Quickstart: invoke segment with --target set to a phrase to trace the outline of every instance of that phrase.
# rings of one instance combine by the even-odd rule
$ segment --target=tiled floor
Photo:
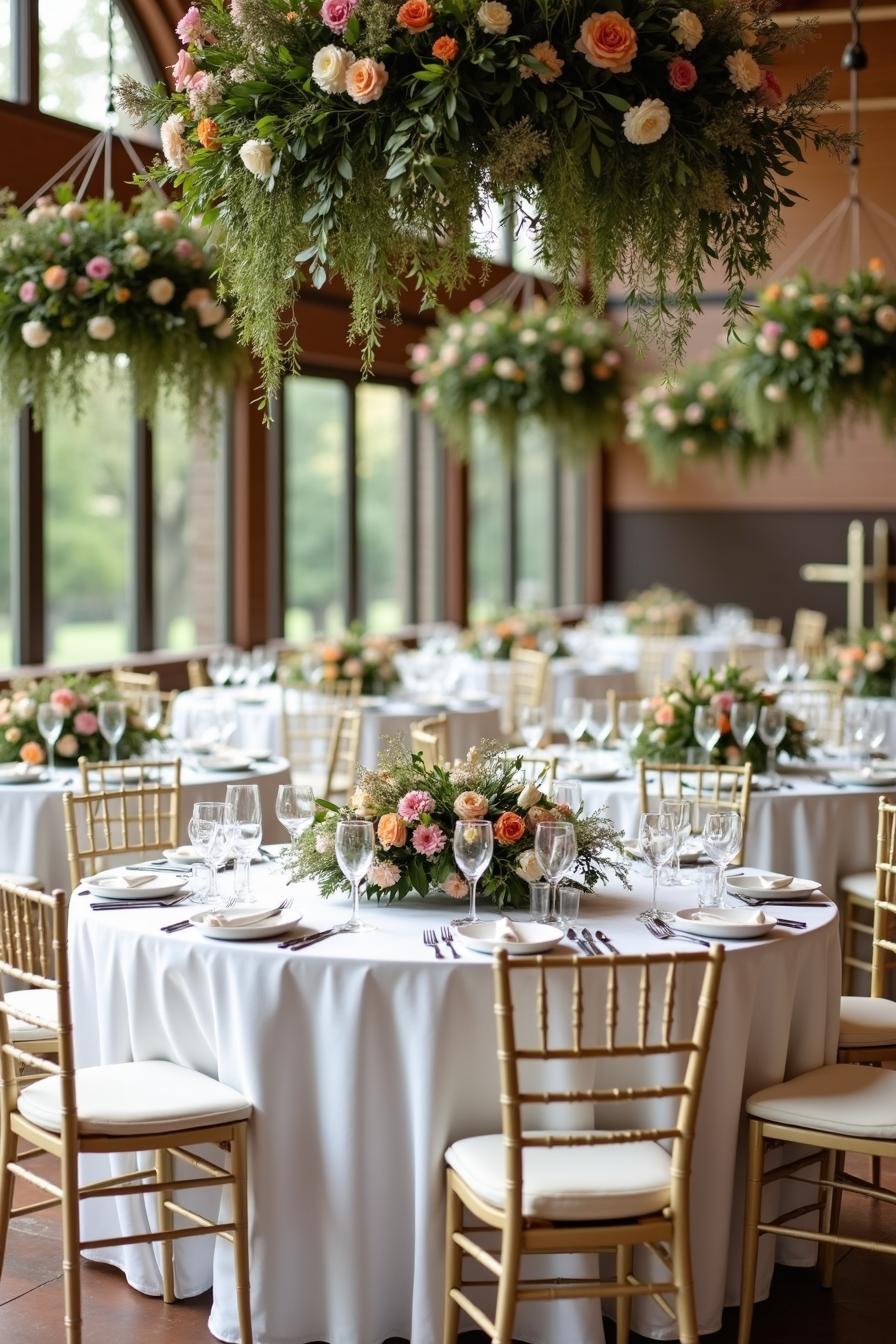
[[[820,1288],[813,1272],[777,1270],[771,1299],[756,1309],[752,1344],[892,1344],[896,1335],[896,1281],[891,1260],[854,1251],[842,1254],[832,1293]],[[13,1224],[0,1286],[0,1341],[4,1344],[63,1344],[60,1228],[56,1215],[45,1215]],[[82,1268],[84,1344],[212,1344],[207,1326],[209,1296],[169,1306],[131,1290],[117,1272],[86,1264]],[[852,1198],[844,1203],[843,1229],[896,1244],[896,1206],[882,1206],[870,1214],[865,1203]],[[738,1314],[727,1312],[723,1330],[711,1338],[719,1344],[734,1344]],[[485,1344],[485,1337],[475,1332],[462,1336],[463,1344]],[[894,1162],[884,1179],[889,1188],[896,1189],[896,1166]],[[373,1340],[359,1340],[357,1344],[381,1344]],[[607,1337],[612,1342],[612,1326],[608,1324]],[[382,1344],[403,1344],[396,1339]]]

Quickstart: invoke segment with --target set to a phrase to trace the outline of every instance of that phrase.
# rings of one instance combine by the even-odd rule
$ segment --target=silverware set
[[[445,954],[441,950],[440,942],[445,944],[450,951],[454,959],[461,959],[454,942],[451,926],[441,926],[440,932],[435,929],[423,930],[423,940],[425,945],[433,949],[436,960],[446,960]]]
[[[187,903],[193,893],[188,891],[172,897],[151,901],[110,901],[90,902],[90,908],[95,911],[110,910],[130,910],[168,908]]]
[[[595,956],[609,952],[614,955],[619,955],[619,950],[606,934],[597,929],[592,933],[588,928],[583,928],[579,931],[571,927],[567,930],[567,936],[587,955]]]

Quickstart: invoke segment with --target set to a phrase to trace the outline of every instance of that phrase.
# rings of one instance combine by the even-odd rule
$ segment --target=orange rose
[[[346,73],[346,93],[357,103],[363,105],[379,100],[389,79],[388,71],[383,63],[368,57],[363,57],[350,65]]]
[[[381,845],[385,849],[402,847],[406,843],[407,835],[407,827],[405,821],[396,813],[382,815],[378,823],[377,835]]]
[[[398,10],[396,17],[397,23],[411,32],[422,32],[428,30],[433,24],[433,10],[427,0],[407,0]]]
[[[197,123],[196,133],[200,143],[206,150],[216,150],[220,148],[220,142],[218,138],[218,125],[212,118],[204,117]]]
[[[342,655],[342,650],[340,646],[336,645],[324,645],[320,650],[320,656],[323,662],[329,663],[340,662]]]
[[[31,741],[24,744],[21,748],[20,753],[20,757],[22,761],[30,765],[38,765],[43,763],[45,759],[45,754],[43,748],[36,742]]]
[[[596,67],[618,73],[630,73],[633,59],[637,53],[637,35],[633,27],[622,15],[615,11],[594,13],[583,22],[580,36],[575,45],[577,51],[585,55],[587,61]]]
[[[131,298],[131,291],[126,287],[122,286],[115,289],[115,298],[118,303],[125,303]]]
[[[762,301],[773,302],[779,301],[782,296],[782,289],[781,285],[777,283],[773,283],[766,287],[761,295]]]
[[[808,332],[807,343],[814,350],[823,350],[829,343],[829,335],[827,331],[821,328],[813,328]]]
[[[731,726],[730,719],[727,714],[721,713],[718,720],[720,731],[723,736],[727,734],[731,731]]]
[[[435,58],[448,62],[456,60],[460,52],[460,46],[457,40],[452,37],[446,36],[442,36],[435,41],[432,48],[432,54]]]
[[[526,835],[526,825],[521,817],[513,812],[504,812],[498,819],[494,826],[494,838],[503,845],[511,845],[519,842]]]

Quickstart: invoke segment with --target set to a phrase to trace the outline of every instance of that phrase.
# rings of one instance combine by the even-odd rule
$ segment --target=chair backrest
[[[187,663],[188,684],[190,689],[202,689],[211,685],[207,672],[207,668],[206,664],[203,660],[195,659],[190,659]]]
[[[790,684],[785,684],[779,696],[779,701],[784,708],[798,718],[805,720],[811,736],[816,736],[820,742],[839,743],[843,741],[845,688],[834,682],[820,681],[803,681]]]
[[[125,695],[133,695],[138,696],[146,691],[160,691],[160,678],[158,672],[141,673],[128,668],[117,668],[112,670],[112,681],[116,688]]]
[[[896,912],[896,804],[881,796],[879,801],[877,846],[875,871],[876,877],[873,935],[871,997],[886,997],[888,973],[894,964],[892,958],[896,953],[896,936],[893,931]]]
[[[672,1199],[686,1198],[696,1117],[725,951],[718,945],[694,956],[675,952],[594,958],[562,957],[509,958],[503,949],[494,958],[495,1001],[505,1161],[506,1210],[510,1218],[521,1217],[523,1149],[541,1147],[585,1148],[610,1143],[672,1140]],[[561,1133],[542,1134],[524,1128],[522,1108],[528,1104],[540,1106],[582,1104],[602,1107],[618,1101],[637,1104],[660,1103],[659,1123],[632,1128],[628,1115],[623,1127]],[[551,1063],[590,1060],[600,1066],[604,1084],[575,1089],[544,1090],[552,1080]],[[527,1002],[534,1005],[534,1030],[521,1033],[527,1044],[518,1043],[513,983],[528,988]],[[612,1061],[643,1059],[643,1081],[618,1086],[609,1075]],[[657,1082],[655,1059],[677,1055],[686,1061],[681,1081]],[[531,1091],[520,1086],[520,1066],[530,1070],[536,1063],[547,1067]],[[663,1102],[678,1098],[676,1118],[669,1124]],[[566,992],[568,1015],[555,1002]],[[693,977],[703,970],[698,987]]]
[[[509,713],[515,727],[517,711],[523,707],[536,707],[544,705],[550,658],[548,654],[542,651],[523,648],[515,646],[510,652],[510,674],[508,690],[509,702]]]
[[[348,704],[354,704],[360,696],[362,687],[362,679],[357,676],[352,678],[340,678],[322,681],[315,686],[315,691],[319,694],[341,700]]]
[[[80,794],[64,793],[63,798],[70,881],[73,890],[85,876],[94,874],[101,859],[152,854],[167,848],[175,848],[179,842],[180,780],[180,763],[176,762],[171,782],[145,782],[125,787],[85,791]]]
[[[444,764],[448,759],[448,730],[447,715],[443,713],[436,716],[413,722],[410,727],[410,736],[412,752],[421,754],[425,766],[429,768]]]
[[[543,792],[550,794],[554,784],[558,759],[556,755],[547,752],[543,754],[518,756],[522,766],[521,773],[527,781],[534,783]]]
[[[812,657],[819,655],[823,650],[827,616],[821,612],[801,608],[796,611],[791,636],[790,646],[802,654]]]
[[[752,623],[752,630],[756,633],[761,633],[776,636],[780,636],[782,629],[782,622],[781,618],[776,617],[774,618],[753,618]]]
[[[339,783],[349,791],[356,772],[360,743],[361,719],[360,710],[347,708],[347,701],[340,695],[320,695],[315,691],[298,688],[284,688],[282,694],[282,725],[283,753],[296,773],[305,777],[319,795],[328,797]]]
[[[738,811],[742,825],[742,845],[734,861],[743,864],[747,837],[751,797],[752,767],[749,763],[744,766],[694,765],[637,761],[637,780],[641,813],[651,810],[649,803],[651,797],[658,802],[668,798],[692,803],[692,832],[700,835],[707,815],[713,812]],[[652,781],[648,789],[648,771]]]
[[[82,757],[78,760],[81,788],[84,793],[99,790],[118,790],[160,783],[176,786],[179,791],[182,763],[180,758],[157,762],[142,758],[128,759],[116,762],[104,761],[94,762]]]
[[[330,747],[325,786],[325,797],[330,798],[335,794],[344,794],[349,797],[355,785],[358,768],[362,719],[360,711],[356,709],[345,709],[339,713]]]

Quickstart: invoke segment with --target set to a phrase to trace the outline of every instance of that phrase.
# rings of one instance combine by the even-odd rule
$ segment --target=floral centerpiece
[[[99,706],[103,701],[123,699],[112,681],[95,679],[84,674],[40,680],[16,681],[9,692],[0,696],[0,762],[22,761],[30,765],[41,765],[48,757],[37,722],[38,706],[50,702],[64,717],[61,733],[55,745],[55,756],[73,762],[82,756],[93,762],[108,757],[109,749],[99,730]],[[162,735],[158,730],[149,730],[144,726],[136,709],[127,705],[125,730],[118,746],[119,759],[140,755],[147,740],[159,740]]]
[[[805,430],[818,445],[833,421],[846,415],[877,415],[889,435],[896,429],[896,286],[886,280],[883,264],[874,258],[865,270],[852,272],[841,286],[818,282],[805,272],[786,282],[766,286],[750,322],[728,345],[729,389],[761,452],[783,441],[796,427]]]
[[[509,457],[515,450],[520,424],[532,420],[547,429],[562,455],[576,461],[618,441],[622,428],[621,359],[609,325],[580,310],[539,302],[519,312],[508,302],[485,305],[479,299],[458,315],[442,312],[425,341],[411,347],[412,378],[421,388],[420,405],[434,416],[450,444],[462,457],[468,456],[476,423],[498,438]]]
[[[382,694],[399,680],[394,660],[402,646],[383,635],[366,633],[356,623],[340,635],[324,636],[314,640],[300,655],[288,663],[291,679],[312,684],[340,681],[360,681],[362,694]]]
[[[712,752],[712,761],[721,764],[751,763],[757,771],[767,767],[767,748],[756,732],[744,750],[740,748],[731,731],[729,715],[733,703],[742,701],[755,704],[757,717],[762,706],[777,703],[778,693],[758,687],[749,670],[729,665],[718,672],[712,671],[706,674],[691,673],[686,680],[671,683],[657,696],[645,701],[643,726],[632,747],[633,757],[672,763],[687,763],[691,752],[703,752],[694,732],[694,716],[698,706],[711,705],[718,710],[721,733],[719,742]],[[805,758],[807,754],[806,725],[793,715],[787,713],[785,735],[778,749],[792,757]]]
[[[510,611],[497,621],[480,623],[465,633],[464,647],[476,657],[508,661],[514,647],[529,649],[541,649],[552,657],[568,657],[570,652],[563,638],[562,628],[557,621],[546,613]]]
[[[624,12],[595,10],[591,0],[549,5],[533,0],[229,0],[208,0],[189,9],[176,27],[183,48],[172,71],[173,92],[124,79],[118,85],[118,100],[136,120],[160,123],[164,158],[153,175],[182,189],[189,214],[220,219],[220,271],[224,290],[233,297],[241,334],[259,355],[269,393],[296,351],[292,303],[306,277],[316,287],[339,275],[353,297],[354,329],[370,365],[384,314],[396,312],[407,280],[427,304],[467,279],[475,224],[494,202],[516,194],[531,214],[538,254],[571,300],[585,270],[601,307],[612,277],[621,274],[631,290],[633,321],[683,338],[693,319],[704,264],[711,260],[730,280],[729,306],[738,309],[747,278],[767,270],[782,211],[794,196],[778,176],[806,145],[840,150],[850,139],[824,123],[826,77],[817,76],[785,95],[772,68],[778,50],[805,35],[775,25],[766,0],[745,8],[736,0],[631,0]]]
[[[137,414],[150,419],[161,393],[172,394],[188,411],[207,416],[219,391],[229,387],[244,365],[229,310],[217,299],[211,273],[214,263],[205,234],[152,193],[136,198],[127,209],[115,200],[76,201],[65,184],[24,215],[7,203],[0,217],[0,399],[12,407],[30,403],[38,427],[43,421],[49,396],[63,394],[78,412],[83,404],[86,368],[93,358],[105,355],[112,370],[125,356],[134,388]]]
[[[628,632],[649,635],[653,633],[684,635],[692,633],[696,623],[697,605],[687,594],[675,591],[662,585],[653,586],[629,598],[623,605],[623,614]]]
[[[285,865],[294,879],[314,878],[327,897],[346,885],[335,856],[336,825],[341,818],[361,817],[373,821],[376,833],[375,859],[368,873],[368,895],[391,902],[415,893],[422,897],[435,888],[460,901],[467,896],[467,882],[456,870],[453,857],[453,834],[456,821],[490,819],[494,830],[494,858],[482,881],[482,894],[500,907],[519,905],[528,900],[528,882],[542,879],[534,849],[534,832],[539,822],[568,818],[574,826],[578,851],[577,878],[588,889],[613,877],[627,884],[621,837],[604,812],[573,815],[567,806],[554,805],[535,782],[520,781],[521,758],[509,757],[497,743],[485,742],[449,769],[424,766],[422,758],[396,742],[384,753],[377,770],[363,771],[347,808],[322,801],[313,826],[294,842]]]
[[[843,633],[833,636],[828,645],[825,659],[816,670],[815,675],[824,680],[837,681],[849,693],[870,698],[890,697],[896,694],[896,613],[877,629],[865,630],[854,640]]]

